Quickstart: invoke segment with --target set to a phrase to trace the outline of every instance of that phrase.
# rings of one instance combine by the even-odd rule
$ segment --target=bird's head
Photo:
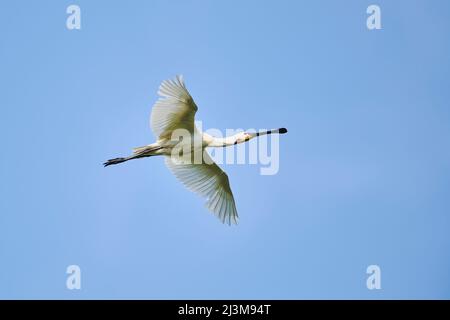
[[[242,143],[248,141],[254,137],[255,137],[255,135],[250,133],[245,132],[241,132],[236,135],[236,143]]]
[[[246,142],[253,138],[264,135],[271,134],[283,134],[287,133],[287,129],[285,128],[280,128],[278,129],[266,130],[255,132],[242,132],[237,134],[236,137],[236,143],[241,143]]]

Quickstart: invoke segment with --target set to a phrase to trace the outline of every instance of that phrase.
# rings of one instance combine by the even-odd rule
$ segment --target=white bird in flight
[[[151,112],[150,123],[152,131],[158,138],[155,143],[133,149],[132,156],[110,159],[104,163],[104,167],[135,159],[160,155],[165,156],[165,163],[172,173],[190,190],[201,195],[207,199],[206,205],[222,222],[230,225],[238,223],[238,214],[227,174],[214,162],[205,150],[209,147],[224,147],[246,142],[255,137],[267,134],[284,134],[288,130],[284,128],[250,133],[242,132],[223,138],[214,137],[197,129],[194,122],[195,114],[198,108],[188,91],[181,76],[176,76],[176,79],[163,81],[158,90],[160,97],[154,105]],[[189,133],[190,137],[176,140],[176,131]],[[190,161],[185,161],[186,157],[187,153]],[[201,160],[193,162],[193,158]]]

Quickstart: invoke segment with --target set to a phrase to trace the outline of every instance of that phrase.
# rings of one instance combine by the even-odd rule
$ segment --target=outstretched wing
[[[166,156],[166,165],[175,176],[190,190],[206,198],[207,199],[206,206],[211,211],[224,223],[231,224],[238,224],[238,216],[233,195],[230,186],[227,174],[214,162],[206,151],[203,151],[203,163],[184,163],[173,156]]]
[[[185,129],[192,133],[194,132],[194,122],[195,114],[198,108],[185,86],[182,76],[176,76],[176,78],[172,80],[166,80],[162,82],[157,93],[161,96],[153,106],[150,119],[151,128],[154,134],[160,139],[170,139],[173,130],[178,129]]]

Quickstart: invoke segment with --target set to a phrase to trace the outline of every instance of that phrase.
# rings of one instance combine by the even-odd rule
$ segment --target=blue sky
[[[0,87],[2,154],[1,160],[0,245],[0,298],[121,298],[182,299],[209,298],[264,299],[355,298],[363,299],[396,298],[450,298],[450,111],[449,107],[450,5],[448,1],[377,1],[382,13],[382,30],[369,31],[366,27],[368,1],[151,1],[126,2],[96,1],[2,1],[0,5]],[[186,190],[165,167],[162,158],[151,158],[104,169],[102,161],[129,153],[131,148],[153,142],[148,119],[160,81],[181,73],[199,108],[197,115],[205,128],[289,128],[289,133],[280,138],[280,171],[274,176],[260,176],[258,165],[226,165],[241,220],[237,228],[224,225],[204,208],[202,199]],[[66,30],[66,7],[74,2],[81,7],[82,30]],[[65,269],[72,264],[81,266],[82,290],[67,290]],[[380,265],[382,290],[366,289],[366,267],[372,264]]]

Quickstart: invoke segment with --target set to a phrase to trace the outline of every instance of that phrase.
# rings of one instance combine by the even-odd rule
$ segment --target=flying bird
[[[214,137],[197,129],[194,122],[195,116],[198,108],[188,91],[181,75],[172,80],[166,80],[161,83],[158,92],[160,97],[153,106],[150,119],[150,126],[157,139],[155,143],[133,149],[133,154],[129,156],[111,159],[104,163],[104,167],[125,162],[130,160],[154,156],[165,156],[165,162],[170,171],[189,189],[207,199],[206,206],[212,212],[224,223],[230,224],[238,224],[238,214],[227,174],[214,162],[206,151],[206,148],[215,147],[225,147],[243,143],[261,135],[272,134],[285,134],[288,129],[282,128],[257,132],[242,132],[223,138]]]

